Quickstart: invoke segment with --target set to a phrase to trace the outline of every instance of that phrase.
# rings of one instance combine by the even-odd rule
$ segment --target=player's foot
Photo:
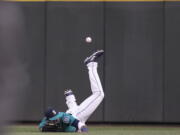
[[[87,133],[88,131],[88,130],[87,126],[82,126],[80,130],[82,130],[79,132],[83,133]]]
[[[95,62],[99,57],[103,55],[104,51],[105,50],[98,50],[95,52],[90,56],[85,59],[84,62],[86,65],[91,62]]]
[[[73,93],[71,89],[66,89],[68,90],[65,90],[64,94],[66,97],[70,95],[73,95]]]

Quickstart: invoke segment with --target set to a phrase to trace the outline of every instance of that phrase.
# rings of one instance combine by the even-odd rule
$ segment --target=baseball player
[[[45,116],[39,125],[39,129],[44,132],[48,131],[61,132],[87,132],[88,130],[86,124],[86,122],[91,115],[96,109],[102,101],[104,97],[104,94],[102,86],[97,71],[98,63],[95,61],[105,52],[102,50],[98,50],[90,56],[85,59],[84,63],[87,65],[90,83],[92,94],[79,105],[77,105],[75,96],[72,91],[73,90],[66,90],[64,94],[65,94],[66,102],[68,109],[66,112],[58,112],[58,113],[52,108],[48,108],[46,112],[45,111]]]

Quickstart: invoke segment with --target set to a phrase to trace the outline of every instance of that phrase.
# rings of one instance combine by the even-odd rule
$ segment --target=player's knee
[[[94,94],[98,96],[99,98],[103,99],[104,97],[105,96],[103,91],[96,91]]]
[[[104,95],[105,96],[103,91],[102,93],[101,91],[101,98],[104,99]]]
[[[104,96],[104,92],[102,92],[102,98],[104,98],[105,94]]]

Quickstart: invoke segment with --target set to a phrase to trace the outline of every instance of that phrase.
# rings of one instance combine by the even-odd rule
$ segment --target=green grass
[[[86,134],[91,135],[180,135],[180,126],[151,126],[129,125],[131,126],[126,125],[122,125],[116,126],[118,125],[113,126],[109,125],[100,125],[96,126],[89,126],[89,132]],[[45,133],[39,132],[39,131],[36,125],[23,125],[25,126],[20,125],[18,126],[13,126],[9,128],[10,134],[15,135],[57,135],[79,135],[79,133]]]

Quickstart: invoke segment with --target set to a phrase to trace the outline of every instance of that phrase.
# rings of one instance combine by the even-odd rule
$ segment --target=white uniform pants
[[[95,62],[91,62],[87,65],[89,72],[89,78],[91,87],[92,95],[87,98],[79,105],[77,105],[75,96],[74,95],[70,95],[66,97],[66,103],[68,107],[67,113],[70,113],[79,120],[83,123],[85,124],[85,123],[91,115],[96,109],[102,101],[104,97],[104,94],[102,86],[98,75],[97,70],[98,64]]]

